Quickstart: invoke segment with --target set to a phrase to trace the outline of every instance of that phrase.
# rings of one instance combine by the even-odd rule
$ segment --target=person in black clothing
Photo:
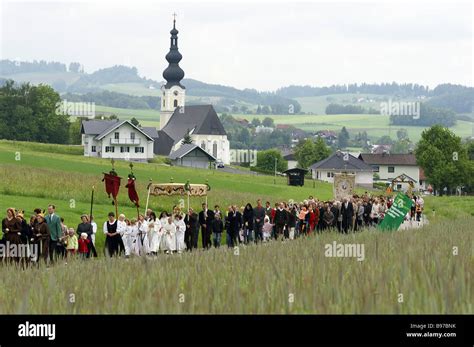
[[[220,213],[217,213],[211,223],[211,228],[213,236],[213,243],[215,248],[216,248],[220,247],[222,234],[224,226],[221,217]]]
[[[186,225],[185,238],[186,249],[191,252],[193,248],[196,249],[198,248],[198,236],[199,232],[198,221],[198,216],[191,207],[189,210],[185,217],[184,221]]]
[[[288,217],[288,224],[286,229],[285,227],[285,238],[288,238],[293,239],[294,237],[296,224],[297,214],[296,206],[295,205],[291,205],[289,206]]]
[[[344,198],[343,203],[341,207],[342,223],[342,229],[344,233],[348,233],[349,230],[352,230],[352,226],[354,211],[353,205],[351,201],[350,202],[348,198]]]
[[[255,239],[256,244],[259,241],[263,241],[263,234],[262,229],[264,224],[264,220],[266,215],[266,211],[264,207],[263,208],[262,203],[260,199],[257,200],[257,205],[254,209],[254,217],[255,221],[254,225]]]
[[[202,243],[202,245],[204,249],[208,249],[212,246],[211,239],[212,232],[211,230],[211,226],[210,228],[213,218],[214,220],[214,213],[212,210],[208,210],[207,204],[203,203],[202,206],[202,210],[199,214],[199,223],[201,227]]]
[[[331,227],[336,228],[337,228],[338,231],[341,231],[341,224],[339,221],[340,207],[339,209],[338,202],[334,202],[330,207],[330,211],[331,211],[334,217]]]
[[[247,244],[253,240],[252,235],[252,234],[254,227],[254,211],[251,204],[247,203],[244,210],[243,215],[244,238],[244,243]]]
[[[288,223],[288,213],[284,208],[284,204],[282,203],[281,202],[275,212],[274,225],[275,223],[275,239],[278,239],[278,236],[283,234],[283,231],[285,227]]]
[[[320,203],[318,209],[319,207],[319,214],[318,227],[317,225],[318,231],[321,231],[325,229],[325,227],[326,227],[322,217],[323,217],[325,211],[324,204],[325,203]]]
[[[120,244],[121,236],[117,231],[117,221],[113,212],[108,213],[108,220],[104,224],[104,231],[106,235],[105,246],[106,255],[111,257],[115,255],[119,255],[119,248]]]
[[[371,221],[371,217],[370,217],[372,209],[372,204],[370,200],[364,205],[364,222],[366,226],[370,226],[372,224]]]
[[[239,237],[239,232],[241,225],[242,221],[242,217],[240,213],[235,205],[234,204],[228,214],[227,220],[228,220],[229,229],[227,231],[227,243],[228,247],[233,247],[237,245]]]

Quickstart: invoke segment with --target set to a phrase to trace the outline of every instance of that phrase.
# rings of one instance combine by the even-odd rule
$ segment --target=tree
[[[288,167],[288,164],[286,160],[284,160],[280,151],[275,149],[268,149],[270,150],[260,151],[257,154],[257,163],[256,167],[260,169],[269,173],[274,172],[275,168],[275,160],[276,158],[277,170],[279,172],[285,171]]]
[[[7,81],[4,86],[0,89],[0,138],[12,140],[17,140],[64,144],[69,142],[69,115],[62,109],[59,94],[52,88],[46,85],[32,86],[28,84],[23,84],[17,87],[13,81]]]
[[[311,139],[307,139],[297,144],[295,151],[295,156],[298,162],[299,167],[307,169],[311,165],[317,162],[326,158],[330,155],[331,150],[327,146],[322,138],[318,137],[314,143]]]
[[[234,105],[232,107],[232,111],[233,113],[237,113],[239,110],[238,106]]]
[[[138,127],[140,127],[140,124],[138,120],[134,117],[129,121],[132,123],[132,124]]]
[[[69,72],[79,73],[80,71],[81,66],[80,63],[76,62],[71,62],[69,66]]]
[[[250,144],[250,134],[247,128],[242,128],[239,134],[238,133],[238,138],[237,140],[247,145]]]
[[[341,149],[345,148],[348,146],[350,137],[348,132],[345,126],[341,129],[341,130],[338,136],[338,147]]]
[[[256,114],[261,114],[262,113],[262,109],[261,108],[259,104],[256,110]]]
[[[381,145],[391,145],[395,142],[391,139],[391,137],[387,135],[385,135],[381,137],[376,141],[376,144]]]
[[[466,147],[461,144],[461,139],[448,129],[436,124],[430,128],[423,131],[420,139],[415,150],[417,162],[423,169],[429,183],[433,186],[434,190],[442,194],[445,187],[450,191],[457,186],[469,184],[471,174],[474,167],[471,160],[469,161]]]
[[[187,129],[187,131],[181,143],[182,143],[182,145],[188,144],[192,144],[192,138],[191,138],[189,129]]]
[[[266,127],[272,127],[273,129],[274,125],[274,121],[273,119],[269,117],[265,117],[262,122],[262,125]]]
[[[260,119],[256,118],[253,118],[251,122],[251,124],[253,127],[257,127],[257,126],[261,125],[261,123]]]
[[[407,130],[402,128],[403,129],[398,129],[397,132],[397,136],[398,140],[401,140],[408,139],[408,134]]]
[[[267,115],[271,113],[271,111],[269,107],[270,106],[265,105],[261,110],[261,112],[262,114]]]

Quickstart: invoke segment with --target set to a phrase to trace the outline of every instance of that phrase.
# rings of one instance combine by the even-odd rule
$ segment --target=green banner
[[[378,229],[383,230],[397,230],[403,221],[405,216],[410,210],[413,202],[409,197],[402,193],[399,193],[395,198],[393,203],[391,207],[386,212],[384,218],[380,224],[378,225]]]

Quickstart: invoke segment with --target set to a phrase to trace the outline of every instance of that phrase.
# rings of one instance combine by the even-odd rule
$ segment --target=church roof
[[[158,132],[158,139],[155,143],[155,154],[168,155],[174,145],[183,139],[188,131],[190,134],[213,135],[227,135],[225,130],[219,118],[212,105],[191,105],[180,108],[176,108],[165,127]]]

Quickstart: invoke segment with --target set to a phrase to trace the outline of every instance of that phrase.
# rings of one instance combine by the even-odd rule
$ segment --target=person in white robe
[[[134,218],[130,220],[129,231],[129,235],[130,255],[137,256],[141,255],[140,254],[140,249],[138,239],[138,227],[137,220]]]
[[[137,223],[138,229],[137,242],[138,248],[138,252],[140,256],[148,255],[150,252],[150,246],[148,238],[148,223],[145,219],[143,215],[139,215],[139,219]]]
[[[175,216],[174,223],[176,227],[176,249],[178,253],[182,253],[185,249],[186,248],[185,243],[185,237],[186,225],[181,214],[176,214]]]
[[[164,232],[163,236],[164,240],[164,249],[167,254],[169,254],[176,250],[176,226],[173,221],[172,217],[168,217],[167,221],[166,222],[163,226],[163,230]]]
[[[160,219],[161,227],[163,228],[166,223],[167,223],[169,215],[168,214],[166,211],[163,211],[160,215]],[[161,239],[160,249],[163,250],[164,250],[166,245],[165,244],[165,239],[163,236]],[[164,232],[164,230],[160,230],[162,231],[163,234]]]
[[[162,226],[160,220],[158,220],[151,218],[147,226],[148,231],[147,232],[147,236],[149,243],[149,248],[150,254],[155,255],[157,255],[158,252],[161,248],[163,230],[162,232]]]

